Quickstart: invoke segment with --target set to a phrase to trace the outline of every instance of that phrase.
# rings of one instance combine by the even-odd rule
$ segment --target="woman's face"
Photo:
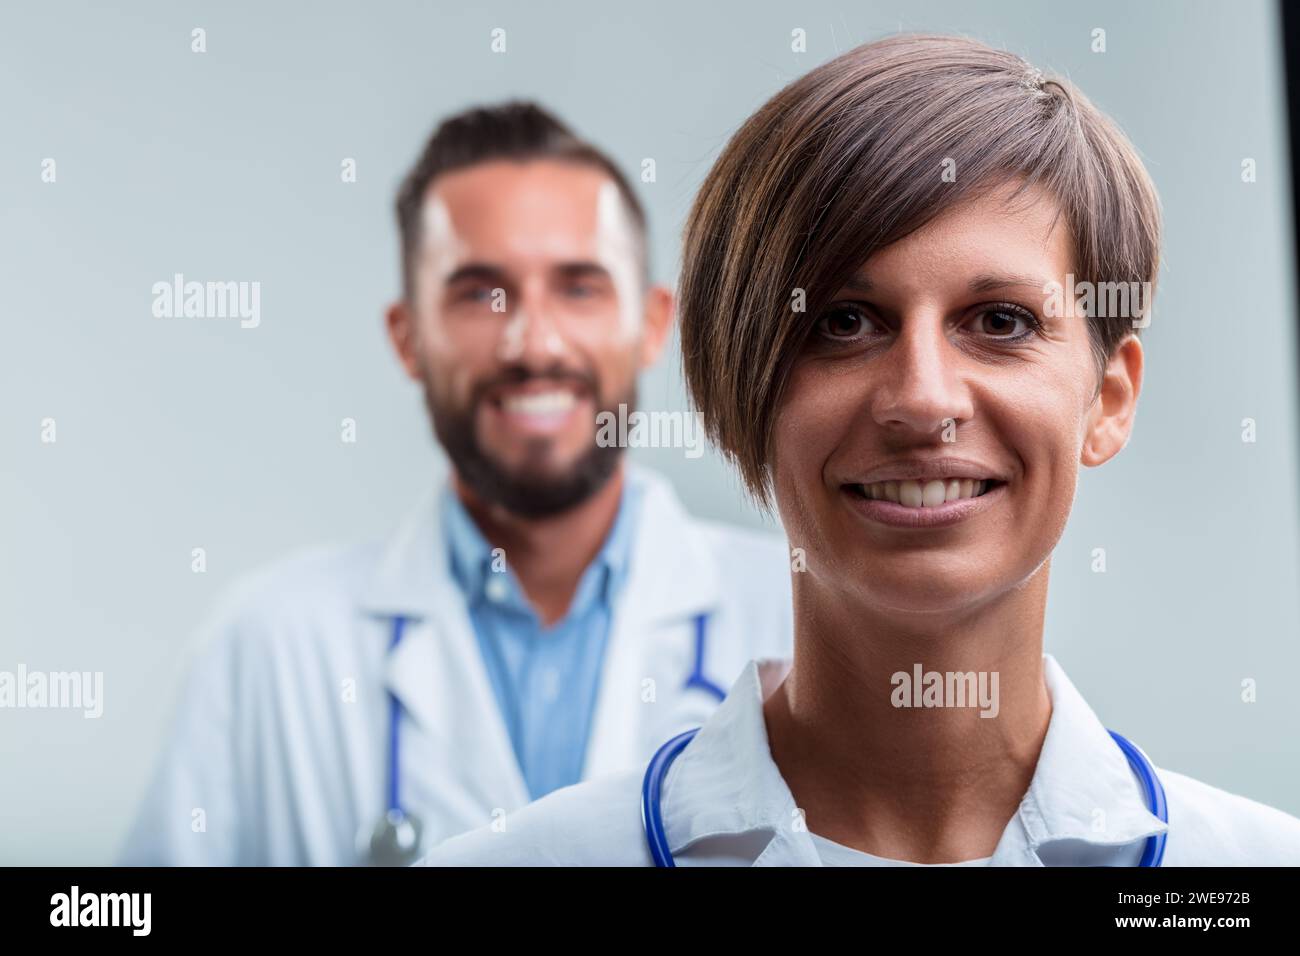
[[[904,612],[957,612],[977,606],[1025,582],[1045,563],[1062,533],[1074,498],[1079,464],[1098,465],[1117,453],[1128,438],[1141,375],[1141,349],[1135,338],[1121,347],[1100,384],[1084,316],[1048,316],[1046,285],[1053,280],[1067,289],[1073,251],[1064,216],[1052,227],[1058,206],[1045,191],[1031,191],[1009,209],[1010,184],[949,210],[926,227],[873,255],[815,323],[792,374],[775,422],[772,464],[775,496],[792,547],[806,550],[809,582],[854,605]]]

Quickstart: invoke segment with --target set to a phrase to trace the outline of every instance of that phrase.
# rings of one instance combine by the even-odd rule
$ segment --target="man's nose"
[[[510,304],[498,351],[500,359],[528,365],[550,364],[567,350],[562,318],[556,312],[554,304],[544,288],[540,288],[535,284],[527,284],[516,293],[516,301]]]
[[[961,353],[947,337],[942,314],[932,313],[905,317],[898,335],[871,370],[877,382],[872,401],[872,415],[879,425],[930,435],[942,430],[949,421],[957,423],[968,420],[973,414],[970,397],[961,376]]]

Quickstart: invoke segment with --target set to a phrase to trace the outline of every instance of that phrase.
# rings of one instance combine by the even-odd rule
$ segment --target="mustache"
[[[599,381],[594,372],[557,365],[542,369],[537,369],[520,366],[510,366],[497,373],[476,382],[470,390],[470,404],[472,408],[484,401],[491,392],[503,387],[520,385],[534,381],[542,380],[559,384],[568,383],[585,388],[594,396],[600,396]]]

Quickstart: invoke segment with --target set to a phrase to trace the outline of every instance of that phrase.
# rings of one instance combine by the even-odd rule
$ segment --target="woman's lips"
[[[996,482],[979,497],[954,499],[931,507],[912,507],[888,500],[867,498],[862,493],[860,485],[841,485],[841,494],[855,511],[870,520],[893,527],[918,529],[939,528],[953,525],[986,511],[997,504],[1005,494],[1006,482]]]

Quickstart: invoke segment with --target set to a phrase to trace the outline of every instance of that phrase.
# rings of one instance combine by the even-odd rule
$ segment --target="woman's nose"
[[[874,419],[882,426],[907,429],[928,436],[942,429],[950,421],[961,423],[973,415],[970,397],[962,375],[960,352],[947,337],[941,316],[905,318],[899,333],[884,353],[879,356],[871,371],[874,384],[871,406]]]

